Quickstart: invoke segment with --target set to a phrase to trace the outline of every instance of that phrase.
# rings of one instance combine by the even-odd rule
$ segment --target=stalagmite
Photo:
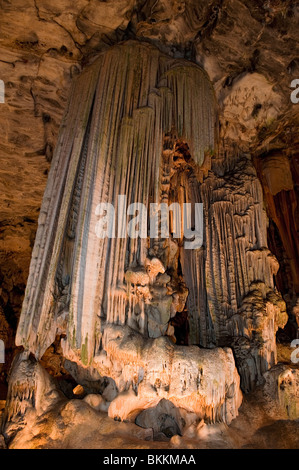
[[[242,399],[239,377],[231,348],[233,347],[245,391],[259,383],[263,373],[276,362],[275,332],[285,319],[282,303],[273,286],[273,275],[277,269],[277,262],[267,248],[265,216],[260,185],[247,157],[241,155],[233,171],[226,168],[223,160],[211,157],[215,151],[216,109],[212,86],[203,70],[192,62],[167,57],[151,45],[130,41],[113,47],[94,60],[74,82],[55,153],[42,206],[16,342],[39,360],[58,334],[62,336],[61,343],[64,358],[70,363],[79,364],[83,371],[95,370],[103,377],[114,380],[118,396],[104,402],[110,416],[117,419],[134,419],[142,410],[156,406],[163,399],[210,422],[221,421],[228,423],[237,416]],[[151,239],[145,226],[145,236],[129,237],[126,228],[130,220],[125,208],[133,203],[140,212],[142,203],[148,211],[150,203],[176,205],[181,209],[187,204],[203,204],[202,228],[204,240],[192,250],[185,247],[185,232],[176,237],[177,229],[184,228],[183,217],[176,219],[173,212],[169,212],[170,237],[162,237],[163,219],[158,224],[158,236]],[[103,235],[103,217],[114,222],[109,227],[109,237]],[[106,204],[104,214],[99,204]],[[190,231],[195,222],[191,216]]]
[[[187,141],[195,164],[200,165],[203,161],[205,153],[213,149],[216,117],[212,87],[203,70],[189,62],[169,58],[150,45],[131,42],[113,48],[101,56],[81,74],[74,85],[54,158],[44,199],[16,342],[40,357],[54,339],[59,319],[64,311],[68,310],[68,329],[65,349],[77,350],[85,366],[91,361],[100,344],[105,323],[127,324],[147,335],[148,311],[148,289],[139,289],[143,281],[129,282],[125,285],[125,278],[129,281],[129,270],[144,270],[149,242],[147,238],[129,239],[124,230],[127,217],[123,218],[118,196],[125,195],[127,204],[138,203],[160,202],[160,173],[163,136],[170,133]],[[101,203],[112,203],[117,213],[116,231],[123,238],[98,238],[96,231],[98,221],[97,206]],[[155,268],[150,275],[150,284],[156,276]]]
[[[273,278],[279,267],[278,263],[267,247],[267,219],[263,204],[262,190],[249,156],[235,156],[232,163],[226,154],[226,162],[220,157],[200,187],[201,200],[203,200],[205,224],[205,262],[201,262],[204,272],[202,289],[206,292],[201,298],[201,308],[203,312],[209,312],[211,329],[202,329],[201,344],[207,347],[212,338],[216,345],[228,344],[233,347],[241,378],[242,388],[247,391],[263,381],[263,373],[276,363],[276,341],[275,334],[279,327],[283,327],[287,320],[286,308],[281,296],[275,288]],[[207,336],[211,330],[214,336]],[[200,313],[200,318],[205,316]]]

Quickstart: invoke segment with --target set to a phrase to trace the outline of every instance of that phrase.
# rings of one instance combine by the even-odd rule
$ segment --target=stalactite
[[[206,241],[205,246],[206,261],[205,266],[206,279],[202,281],[207,293],[205,309],[210,312],[217,345],[229,344],[233,346],[244,390],[249,390],[262,381],[262,374],[276,363],[276,347],[275,334],[279,326],[283,326],[286,321],[285,305],[281,297],[274,287],[273,278],[279,267],[277,261],[267,247],[267,218],[263,205],[262,190],[250,160],[247,156],[239,156],[234,160],[233,171],[224,160],[219,173],[219,160],[200,187],[201,199],[204,205]],[[207,335],[203,332],[202,345],[207,346]]]
[[[43,204],[22,314],[17,336],[17,343],[22,344],[40,357],[53,340],[57,313],[55,296],[61,297],[61,292],[57,291],[56,282],[69,280],[68,342],[70,347],[81,352],[81,359],[87,363],[91,360],[95,352],[95,332],[102,332],[105,323],[127,324],[128,306],[124,280],[125,272],[132,267],[143,266],[147,257],[148,240],[122,238],[100,239],[96,236],[95,229],[97,223],[96,206],[101,202],[111,202],[118,212],[118,195],[126,194],[128,204],[139,202],[148,205],[149,199],[159,202],[159,186],[163,136],[174,129],[177,136],[188,141],[194,162],[201,165],[205,152],[214,146],[215,119],[214,100],[211,84],[200,68],[186,61],[178,61],[165,56],[152,46],[131,42],[113,48],[101,56],[76,80],[56,151]],[[133,326],[147,334],[146,311],[143,301],[138,301],[138,307],[141,311],[141,319]]]
[[[119,416],[119,406],[123,407],[122,416],[126,417],[127,406],[146,407],[163,397],[214,422],[219,419],[229,422],[235,417],[241,402],[240,381],[229,345],[233,347],[245,389],[250,389],[276,360],[275,331],[284,319],[279,297],[273,288],[273,274],[278,266],[266,245],[266,218],[263,210],[261,189],[247,157],[236,155],[233,165],[220,157],[211,158],[215,145],[216,112],[212,86],[202,69],[192,63],[167,57],[151,45],[131,41],[114,47],[99,56],[75,81],[55,154],[43,203],[16,342],[39,359],[54,340],[58,328],[62,328],[62,317],[68,321],[61,343],[64,357],[86,368],[91,367],[114,379],[120,392],[119,401],[112,401],[109,416]],[[140,237],[130,238],[124,229],[130,219],[122,211],[123,200],[118,196],[126,196],[126,205],[142,203],[148,210],[150,202],[170,204],[204,203],[203,245],[193,250],[184,249],[184,233],[174,238],[174,215],[170,216],[171,237],[161,238],[162,221],[158,224],[159,238]],[[97,232],[99,203],[113,204],[115,216],[111,237],[101,238]],[[125,406],[122,393],[131,398]],[[175,334],[179,324],[185,334]],[[131,388],[135,397],[132,402]]]

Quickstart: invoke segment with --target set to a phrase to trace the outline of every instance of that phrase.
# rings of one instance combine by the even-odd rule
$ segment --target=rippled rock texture
[[[58,2],[55,6],[44,0],[1,2],[0,77],[5,83],[5,103],[0,105],[0,123],[3,137],[0,142],[2,207],[0,219],[1,335],[5,338],[8,362],[2,367],[4,383],[15,350],[14,339],[26,283],[27,288],[17,335],[18,347],[32,353],[59,381],[64,394],[73,399],[70,384],[74,381],[88,390],[86,405],[95,403],[115,419],[135,420],[137,410],[156,407],[162,398],[160,426],[183,431],[181,419],[191,423],[184,413],[195,413],[198,419],[231,421],[237,414],[241,401],[240,383],[244,393],[262,385],[277,362],[276,331],[288,343],[298,335],[298,107],[290,101],[290,83],[298,74],[298,6],[291,1],[176,1]],[[115,203],[117,194],[126,194],[129,201],[190,202],[203,202],[204,245],[198,250],[184,250],[181,240],[156,241],[152,246],[145,240],[106,244],[97,238],[93,229],[97,221],[95,210],[99,198]],[[273,392],[272,401],[294,402],[294,390],[285,399]],[[9,418],[16,395],[10,388],[8,403]],[[151,422],[151,411],[139,418],[139,424]],[[10,384],[19,380],[16,360]],[[273,387],[280,386],[280,376],[273,372]],[[23,413],[30,396],[25,386]],[[103,398],[104,388],[115,390]],[[185,412],[172,412],[172,405]],[[49,179],[41,210],[41,199]]]

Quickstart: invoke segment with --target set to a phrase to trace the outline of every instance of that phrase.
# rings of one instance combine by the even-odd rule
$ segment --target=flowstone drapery
[[[52,166],[42,208],[22,313],[17,335],[17,342],[32,350],[38,358],[54,340],[58,324],[67,315],[67,330],[66,349],[80,350],[82,362],[88,365],[99,347],[104,324],[128,324],[142,334],[148,335],[148,322],[167,325],[167,320],[159,318],[155,321],[144,308],[147,292],[139,290],[138,312],[130,300],[127,285],[147,285],[166,270],[153,255],[149,257],[150,242],[146,239],[129,239],[126,234],[121,238],[101,239],[97,237],[96,228],[99,219],[96,210],[98,204],[108,202],[122,215],[118,200],[118,195],[125,195],[128,205],[135,202],[148,206],[150,201],[159,203],[162,182],[160,175],[163,138],[165,134],[172,134],[173,139],[186,139],[195,165],[203,163],[205,152],[214,148],[215,106],[212,87],[206,75],[200,68],[189,62],[168,58],[151,46],[131,42],[114,48],[101,56],[85,70],[75,83]],[[153,276],[147,274],[152,270]]]
[[[245,389],[250,389],[275,361],[275,331],[284,318],[278,296],[274,290],[272,277],[277,265],[267,249],[266,236],[266,217],[263,210],[261,189],[248,159],[244,157],[236,176],[222,163],[211,165],[211,156],[215,150],[216,111],[212,86],[203,70],[193,63],[168,57],[151,45],[131,41],[112,48],[98,57],[74,82],[55,153],[42,206],[23,307],[17,333],[17,343],[39,360],[59,334],[64,358],[70,363],[114,380],[119,396],[112,400],[108,410],[109,417],[136,418],[136,411],[157,405],[161,399],[168,399],[175,405],[212,421],[221,420],[229,422],[236,416],[241,403],[240,380],[230,347],[233,347]],[[141,203],[148,207],[150,203],[204,203],[204,238],[202,247],[186,251],[183,238],[129,238],[123,230],[128,218],[122,218],[119,195],[125,195],[127,204]],[[96,229],[99,218],[97,205],[105,202],[113,204],[116,212],[116,230],[122,237],[99,238]]]

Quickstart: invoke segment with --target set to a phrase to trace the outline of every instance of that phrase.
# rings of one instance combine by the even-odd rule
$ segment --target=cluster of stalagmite
[[[168,57],[149,44],[130,42],[114,47],[97,58],[75,81],[58,141],[42,206],[23,307],[17,334],[17,343],[39,360],[58,334],[62,337],[61,342],[64,358],[87,372],[94,369],[100,376],[113,378],[118,395],[106,405],[110,417],[134,420],[141,410],[158,405],[162,399],[212,422],[221,420],[229,423],[237,414],[242,399],[240,382],[231,347],[233,347],[243,387],[246,391],[260,381],[263,373],[276,363],[275,331],[285,322],[283,303],[273,287],[273,276],[279,266],[267,248],[265,215],[261,188],[249,159],[238,155],[231,169],[224,158],[211,158],[215,143],[216,110],[212,86],[204,72],[193,63]],[[126,228],[129,218],[119,196],[125,196],[126,205],[142,203],[147,209],[150,203],[179,204],[203,204],[202,241],[193,249],[186,249],[184,233],[174,237],[176,220],[172,214],[169,219],[170,233],[169,238],[144,236],[129,238]],[[99,203],[112,204],[115,216],[109,237],[101,237],[98,229],[101,219]],[[162,219],[157,230],[161,236]]]
[[[249,156],[237,156],[231,159],[226,156],[215,160],[212,170],[200,187],[201,200],[203,200],[205,224],[205,249],[200,254],[199,264],[202,268],[201,294],[201,310],[200,319],[202,323],[200,343],[207,346],[212,342],[221,345],[228,344],[233,347],[244,390],[252,389],[254,385],[261,382],[263,373],[276,363],[276,333],[279,327],[283,327],[287,320],[285,304],[274,285],[274,277],[279,267],[277,260],[268,249],[267,240],[267,218],[263,203],[262,189]]]

